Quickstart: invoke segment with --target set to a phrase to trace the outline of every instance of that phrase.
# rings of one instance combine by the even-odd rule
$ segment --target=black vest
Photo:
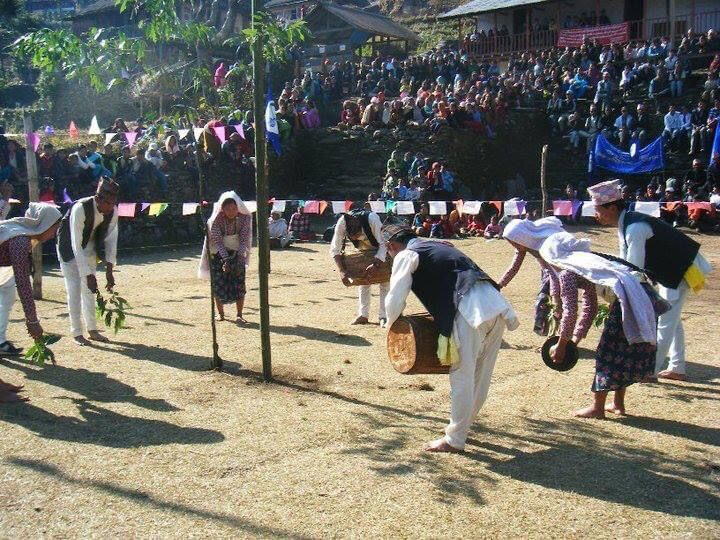
[[[71,212],[75,205],[82,204],[85,215],[82,238],[82,247],[84,250],[92,238],[95,243],[95,250],[97,255],[102,257],[104,253],[104,243],[114,212],[109,215],[103,216],[103,221],[95,231],[93,236],[93,231],[95,216],[95,211],[93,197],[89,197],[78,200],[71,206],[63,217],[58,232],[58,248],[62,262],[66,263],[74,260],[75,256],[72,247],[71,239],[70,218]]]
[[[653,236],[646,241],[644,269],[650,278],[662,285],[669,288],[677,288],[682,281],[687,270],[693,264],[701,245],[662,220],[638,212],[626,211],[621,232],[627,248],[627,241],[626,230],[633,223],[646,223],[652,228]]]
[[[440,334],[447,337],[451,336],[458,303],[458,277],[469,271],[470,276],[463,276],[463,282],[473,284],[479,280],[487,281],[497,288],[497,284],[468,257],[456,248],[443,242],[431,241],[416,241],[409,249],[417,253],[419,257],[418,269],[413,273],[412,290],[433,318]]]
[[[364,233],[370,243],[374,247],[379,247],[379,244],[373,233],[369,223],[369,218],[370,212],[364,210],[360,211],[355,211],[345,214],[346,226],[347,227],[348,216],[359,219]],[[361,242],[357,240],[347,237],[358,250],[360,248]]]

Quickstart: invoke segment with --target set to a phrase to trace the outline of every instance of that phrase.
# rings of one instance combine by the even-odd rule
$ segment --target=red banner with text
[[[586,37],[591,40],[596,40],[601,44],[608,44],[612,42],[623,42],[629,40],[629,22],[623,23],[592,27],[565,29],[559,30],[558,41],[558,46],[567,47],[577,47],[581,45]]]

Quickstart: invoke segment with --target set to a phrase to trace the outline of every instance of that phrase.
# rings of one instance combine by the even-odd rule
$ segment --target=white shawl
[[[540,255],[549,264],[575,273],[595,284],[610,288],[617,297],[621,304],[623,330],[629,344],[642,343],[656,344],[656,316],[652,302],[640,282],[625,265],[606,259],[590,252],[590,241],[586,239],[578,239],[565,231],[548,237],[543,243],[540,249]]]
[[[211,216],[207,222],[207,233],[204,241],[202,253],[198,271],[198,278],[203,279],[209,279],[210,273],[208,243],[207,237],[215,221],[222,209],[222,204],[227,200],[231,199],[236,202],[239,212],[246,215],[251,215],[251,213],[237,193],[234,191],[228,191],[223,193],[214,205],[213,211]],[[249,260],[250,250],[248,247],[247,261]]]
[[[46,203],[30,203],[29,207],[24,217],[19,217],[3,221],[0,221],[0,244],[12,238],[20,236],[33,236],[41,234],[45,232],[62,218],[61,212],[53,205]]]

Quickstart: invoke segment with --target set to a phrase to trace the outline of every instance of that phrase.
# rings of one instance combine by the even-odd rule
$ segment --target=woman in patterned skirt
[[[252,220],[251,215],[240,198],[234,191],[223,193],[216,205],[212,217],[208,220],[209,240],[209,250],[206,242],[203,251],[199,273],[201,278],[212,275],[212,291],[218,312],[218,320],[225,320],[224,304],[235,303],[237,308],[236,322],[240,324],[247,323],[243,316],[244,299],[246,293],[245,272],[252,242]]]

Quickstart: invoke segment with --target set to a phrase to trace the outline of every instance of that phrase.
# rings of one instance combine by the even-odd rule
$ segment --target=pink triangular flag
[[[130,148],[133,146],[135,142],[137,137],[137,133],[133,131],[129,132],[125,132],[124,134]]]
[[[71,138],[75,138],[79,136],[79,132],[73,120],[72,122],[72,119],[68,128],[68,133]]]
[[[553,201],[553,214],[556,216],[572,216],[572,212],[573,210],[572,205],[572,201],[566,200],[560,201]]]
[[[31,133],[26,134],[26,139],[28,146],[32,148],[34,153],[35,152],[36,152],[40,144],[41,139],[39,135],[33,132]]]
[[[226,140],[226,133],[225,126],[218,126],[213,128],[214,132],[220,141],[222,145]]]
[[[238,134],[244,139],[246,139],[246,138],[243,126],[242,124],[237,124],[233,126]]]
[[[150,203],[145,202],[141,203],[141,212],[143,212],[151,206],[151,203]]]
[[[118,217],[134,217],[136,209],[136,203],[118,203]]]

